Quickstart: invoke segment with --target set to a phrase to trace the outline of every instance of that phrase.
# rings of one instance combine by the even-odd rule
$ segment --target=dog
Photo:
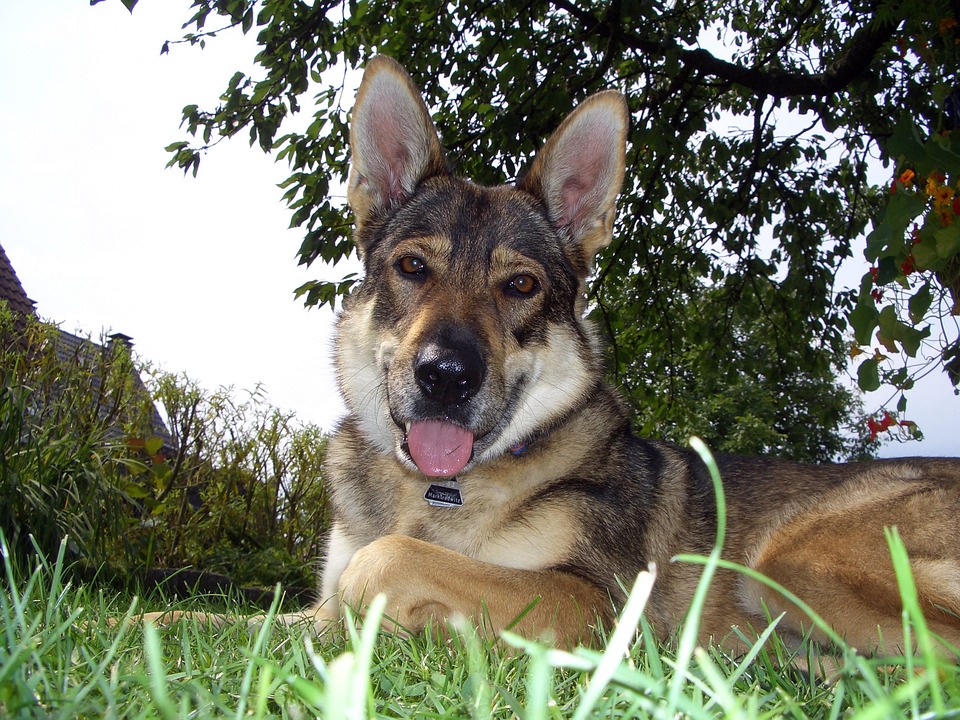
[[[322,628],[337,620],[342,604],[361,610],[376,594],[385,593],[388,629],[414,634],[462,617],[492,634],[506,629],[566,646],[594,642],[613,621],[635,577],[653,562],[658,570],[645,614],[658,635],[671,636],[683,621],[703,569],[670,560],[680,553],[709,554],[717,537],[718,511],[708,470],[693,450],[633,436],[626,406],[604,379],[604,349],[597,330],[586,318],[585,287],[595,255],[611,241],[617,196],[623,183],[629,114],[624,97],[613,90],[591,95],[564,120],[516,184],[486,188],[450,174],[432,117],[412,80],[398,63],[381,55],[367,65],[353,110],[348,201],[356,220],[354,239],[366,271],[361,284],[344,301],[335,339],[336,370],[348,413],[328,444],[328,480],[334,520],[327,548],[320,603],[287,621],[307,617]],[[883,529],[895,525],[904,539],[929,627],[947,642],[960,645],[960,459],[887,460],[845,465],[805,465],[771,458],[717,457],[726,499],[725,558],[756,570],[797,594],[855,648],[903,648],[902,605]],[[701,639],[736,647],[741,633],[757,633],[783,612],[777,635],[788,641],[831,641],[793,602],[746,575],[722,569],[711,586],[701,621]]]

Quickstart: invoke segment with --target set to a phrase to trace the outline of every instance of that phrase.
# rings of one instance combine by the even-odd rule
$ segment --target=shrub
[[[318,556],[318,542],[329,523],[323,475],[326,439],[318,426],[300,424],[292,413],[283,412],[265,402],[261,387],[238,400],[238,393],[230,387],[208,392],[186,376],[156,372],[147,383],[167,415],[174,449],[170,455],[155,459],[143,476],[143,520],[131,537],[151,561],[173,567],[186,565],[223,572],[242,582],[312,585]]]
[[[99,346],[63,333],[55,326],[16,317],[0,303],[0,526],[16,550],[30,550],[29,535],[44,552],[55,554],[62,538],[69,536],[71,552],[99,564],[109,558],[111,538],[121,537],[129,520],[122,470],[133,462],[117,428],[134,426],[144,416],[137,410],[138,399],[133,391],[133,367],[129,352],[116,346]]]
[[[321,430],[267,404],[260,387],[240,400],[232,388],[207,392],[186,376],[151,371],[145,386],[128,347],[120,343],[93,343],[31,318],[17,318],[0,303],[0,527],[15,552],[30,552],[34,544],[49,555],[55,554],[62,538],[68,537],[71,554],[96,568],[105,565],[122,579],[141,577],[154,567],[184,567],[221,572],[242,583],[312,586],[319,554],[317,544],[328,524],[322,469],[326,440]],[[154,400],[165,410],[170,434],[161,425]]]

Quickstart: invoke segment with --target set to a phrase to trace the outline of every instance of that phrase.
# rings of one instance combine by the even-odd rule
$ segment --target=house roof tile
[[[11,263],[1,244],[0,246],[0,299],[5,300],[13,311],[22,315],[35,315],[35,304],[27,295]]]

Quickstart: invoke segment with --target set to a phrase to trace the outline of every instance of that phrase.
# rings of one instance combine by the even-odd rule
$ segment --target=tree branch
[[[721,59],[704,49],[687,50],[673,39],[656,39],[640,35],[624,27],[611,27],[609,18],[597,17],[569,0],[553,0],[553,5],[576,18],[585,26],[617,39],[628,47],[646,54],[662,56],[676,52],[684,66],[704,74],[745,87],[756,93],[777,98],[804,96],[829,96],[843,89],[864,73],[876,55],[893,36],[900,23],[870,17],[851,38],[845,51],[824,71],[816,73],[791,72],[769,67],[746,67]]]

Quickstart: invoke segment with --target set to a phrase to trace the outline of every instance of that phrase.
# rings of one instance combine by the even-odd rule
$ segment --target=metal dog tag
[[[424,495],[424,497],[430,506],[437,507],[453,508],[462,506],[463,502],[458,482],[455,478],[445,481],[438,481],[430,485]]]

